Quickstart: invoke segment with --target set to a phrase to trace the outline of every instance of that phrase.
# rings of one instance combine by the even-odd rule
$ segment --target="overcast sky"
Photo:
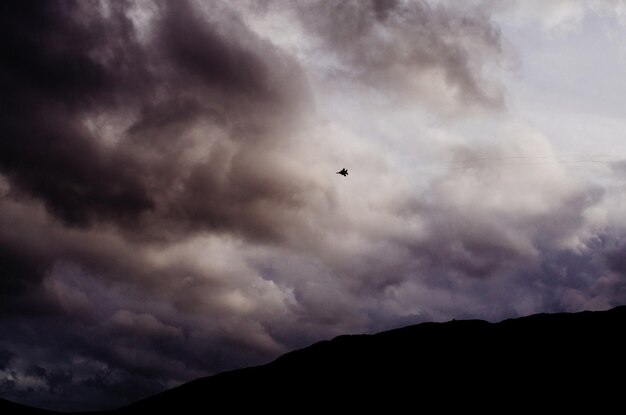
[[[15,1],[0,5],[0,91],[0,397],[59,409],[96,409],[114,407],[201,376],[268,361],[284,352],[341,334],[374,332],[420,322],[467,318],[497,320],[540,312],[606,309],[626,302],[626,3],[620,0],[566,1],[331,1]],[[334,173],[343,167],[350,171],[347,179]]]

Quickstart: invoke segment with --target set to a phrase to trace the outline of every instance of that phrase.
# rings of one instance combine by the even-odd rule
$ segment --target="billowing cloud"
[[[0,360],[0,395],[19,401],[61,409],[97,409],[119,405],[200,376],[265,361],[285,351],[337,334],[373,331],[426,320],[471,317],[495,319],[535,312],[608,307],[625,301],[623,247],[623,160],[604,156],[564,157],[549,135],[517,115],[505,82],[512,50],[494,16],[501,8],[431,1],[214,2],[179,1],[7,2],[0,7],[0,38],[7,53],[0,70],[3,104],[0,113]],[[344,166],[351,172],[346,179],[334,173]]]
[[[304,25],[319,37],[325,47],[330,48],[337,63],[336,72],[373,86],[390,90],[397,95],[407,91],[413,99],[427,97],[435,101],[435,95],[449,95],[445,102],[449,108],[456,100],[466,107],[479,106],[499,106],[502,102],[502,97],[496,83],[483,79],[483,59],[494,61],[502,53],[499,29],[479,12],[465,10],[461,12],[447,8],[432,6],[425,2],[405,2],[390,0],[373,0],[364,2],[354,1],[309,2],[302,5],[298,11]]]

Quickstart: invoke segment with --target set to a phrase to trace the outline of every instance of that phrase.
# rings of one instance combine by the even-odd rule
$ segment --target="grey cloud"
[[[622,243],[612,240],[614,238],[608,240],[612,243],[607,243],[608,247],[605,257],[607,263],[610,269],[617,274],[622,278],[626,280],[626,247]]]
[[[5,349],[0,349],[0,370],[7,368],[7,367],[15,355],[14,353],[9,350]]]
[[[165,54],[177,68],[183,70],[176,75],[182,78],[192,76],[195,81],[219,92],[240,94],[256,99],[266,100],[272,102],[271,80],[270,67],[261,55],[259,50],[245,48],[240,42],[241,38],[230,39],[218,33],[216,28],[206,24],[206,20],[199,17],[199,11],[194,9],[189,3],[185,2],[176,5],[165,4],[166,11],[163,18],[159,40],[163,42]],[[249,36],[243,27],[238,28],[235,20],[229,30],[235,30],[235,35]],[[256,45],[260,49],[264,46],[258,41]]]
[[[419,321],[457,317],[501,318],[528,312],[600,307],[620,299],[621,247],[589,243],[607,236],[605,230],[587,229],[585,213],[609,195],[552,167],[490,172],[477,168],[429,176],[418,192],[384,147],[345,133],[340,120],[323,120],[316,111],[316,81],[322,77],[302,59],[255,32],[251,18],[225,2],[110,2],[21,2],[2,3],[0,34],[9,53],[0,70],[0,85],[6,93],[0,119],[0,332],[2,397],[63,409],[95,409],[122,404],[202,375],[268,360],[282,352],[337,334],[378,330]],[[293,8],[303,23],[303,36],[315,36],[322,55],[336,55],[341,71],[322,80],[340,88],[347,78],[390,94],[442,91],[427,78],[433,73],[442,79],[457,105],[498,106],[501,93],[481,75],[483,61],[501,59],[500,34],[488,17],[475,10],[466,13],[418,2],[351,2],[269,3],[264,12]],[[504,154],[501,148],[445,148],[450,159]],[[352,175],[335,181],[334,171],[347,163]],[[513,137],[517,148],[535,145],[524,137]],[[587,250],[574,251],[569,240],[578,238]],[[134,21],[135,6],[141,9],[146,21]],[[28,389],[33,382],[42,386],[34,392]]]
[[[613,162],[611,167],[617,172],[623,176],[626,175],[626,161],[622,161]]]
[[[115,105],[116,101],[137,91],[134,84],[141,76],[127,78],[125,71],[128,66],[133,66],[133,62],[128,62],[137,52],[131,36],[129,24],[124,18],[122,2],[112,8],[112,16],[108,21],[95,19],[87,25],[79,22],[71,16],[85,16],[85,9],[73,2],[58,4],[50,2],[22,2],[3,5],[2,37],[9,56],[4,62],[1,80],[2,88],[10,105],[3,109],[0,122],[2,134],[0,166],[12,183],[28,192],[43,198],[50,209],[68,223],[81,225],[89,222],[93,216],[110,216],[116,213],[121,217],[132,218],[151,205],[127,157],[121,154],[109,154],[84,135],[80,123],[80,114],[92,108]],[[110,58],[108,63],[101,63],[92,55],[106,46]],[[120,41],[113,44],[105,43],[111,36]]]
[[[3,111],[1,123],[3,134],[0,165],[16,190],[42,199],[52,213],[71,226],[91,226],[100,222],[114,223],[137,232],[142,224],[150,225],[163,219],[174,229],[180,225],[187,231],[197,228],[237,227],[242,214],[251,219],[239,226],[241,231],[262,235],[278,223],[270,223],[253,208],[245,209],[254,198],[265,199],[269,205],[282,203],[286,195],[304,191],[285,180],[289,172],[282,172],[280,182],[265,174],[268,182],[248,180],[251,167],[258,171],[267,170],[265,155],[279,150],[263,149],[263,145],[283,135],[285,121],[302,100],[299,72],[295,64],[236,22],[229,27],[232,37],[205,23],[190,3],[158,4],[154,24],[157,28],[148,46],[140,44],[128,15],[129,4],[121,2],[110,6],[109,15],[77,3],[6,5],[3,37],[12,53],[4,66],[2,82],[10,106]],[[115,146],[105,145],[97,132],[85,128],[85,119],[122,114],[136,119]],[[196,129],[195,144],[207,152],[206,157],[191,162],[183,153],[190,144],[188,134]],[[197,130],[211,126],[220,139],[215,139]],[[23,29],[32,25],[29,19],[37,19],[36,35]],[[254,145],[258,153],[237,143],[242,141]],[[231,206],[243,206],[245,211],[230,211]],[[81,25],[80,18],[89,21],[89,25]],[[213,151],[209,148],[212,141],[216,141]],[[246,166],[235,165],[240,159]],[[228,155],[220,150],[229,147]]]
[[[322,1],[310,2],[300,6],[300,17],[306,26],[320,37],[326,45],[336,52],[336,58],[346,66],[346,75],[386,90],[392,90],[399,96],[409,91],[414,99],[428,94],[433,89],[442,96],[446,93],[435,86],[437,79],[429,78],[431,73],[438,74],[452,91],[451,95],[464,106],[499,107],[503,102],[502,93],[495,86],[495,80],[485,80],[482,71],[485,60],[495,60],[503,58],[499,29],[483,15],[470,8],[461,10],[439,6],[432,6],[422,1],[403,2],[399,1],[373,0],[369,1]]]
[[[2,343],[12,350],[19,344],[19,359],[28,359],[52,373],[69,373],[71,384],[57,384],[50,376],[17,370],[26,377],[6,383],[5,397],[60,408],[83,408],[110,407],[141,398],[182,381],[220,370],[253,363],[273,355],[282,349],[258,337],[264,335],[264,328],[251,321],[249,326],[245,303],[252,293],[238,294],[250,280],[241,279],[235,270],[224,275],[195,265],[175,256],[160,265],[152,263],[150,250],[155,249],[154,257],[160,253],[159,247],[143,246],[143,242],[126,242],[118,236],[87,230],[68,229],[48,216],[36,214],[37,209],[23,202],[18,211],[11,211],[12,202],[4,201],[0,206],[3,219],[11,222],[11,227],[3,226],[3,236],[14,250],[7,253],[13,268],[3,267],[2,282],[16,289],[2,291],[7,300],[3,303],[0,326],[4,335]],[[45,389],[28,392],[30,378],[38,378]],[[276,324],[276,319],[259,309],[259,316],[269,325]],[[263,295],[263,287],[255,287],[255,295]],[[21,247],[21,257],[16,255],[15,247]],[[239,302],[245,302],[240,312]],[[39,232],[37,240],[31,237]],[[45,338],[45,348],[40,348]]]

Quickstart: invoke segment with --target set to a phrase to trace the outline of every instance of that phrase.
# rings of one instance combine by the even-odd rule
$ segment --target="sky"
[[[370,333],[426,321],[477,318],[493,321],[536,313],[606,309],[626,303],[626,35],[626,1],[507,0],[219,1],[15,1],[0,4],[0,42],[4,54],[0,67],[0,397],[48,408],[82,410],[116,407],[191,380],[226,370],[267,362],[281,354],[339,334]],[[343,168],[350,172],[345,178],[334,173]]]

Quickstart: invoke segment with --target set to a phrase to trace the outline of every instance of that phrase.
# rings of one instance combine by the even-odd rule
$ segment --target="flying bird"
[[[348,174],[348,173],[347,169],[344,168],[335,174],[339,174],[344,176],[345,178]]]

